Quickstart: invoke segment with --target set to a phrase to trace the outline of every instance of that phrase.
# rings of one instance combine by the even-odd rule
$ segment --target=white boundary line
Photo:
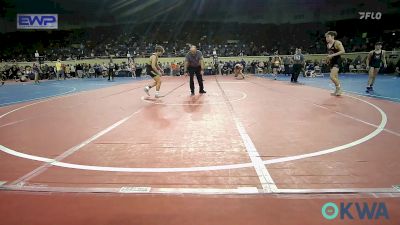
[[[0,119],[8,115],[24,108],[28,107],[41,103],[58,99],[62,98],[69,97],[81,94],[86,92],[95,91],[99,89],[94,89],[96,90],[87,90],[76,92],[75,93],[66,95],[65,93],[61,95],[57,95],[45,97],[45,100],[43,100],[26,105],[15,109],[8,112],[4,114],[0,115]],[[129,91],[136,90],[136,88],[135,86],[135,88],[128,90]],[[0,108],[3,107],[8,107],[6,106],[0,106]],[[119,92],[121,93],[125,92],[123,91],[124,92]],[[111,86],[109,87],[114,87],[112,86]],[[141,87],[137,87],[137,88],[139,88]],[[116,86],[115,84],[114,86]]]
[[[76,92],[75,93],[76,89],[75,87],[71,87],[69,88],[74,88],[74,90],[55,95],[48,96],[37,98],[25,100],[14,102],[8,103],[4,103],[4,105],[1,105],[0,103],[0,108],[5,107],[18,103],[26,103],[26,102],[44,99],[46,100],[36,102],[32,104],[24,106],[26,107],[40,103],[57,99],[61,98],[66,97],[74,96],[79,94],[88,92],[95,91],[102,89],[102,88],[91,89],[87,90],[83,90]],[[111,85],[104,88],[114,87],[120,85],[124,85],[129,84],[129,82],[123,83],[125,82],[121,83],[116,83],[115,85]],[[145,80],[138,80],[132,83],[138,83],[142,81],[147,81]],[[2,114],[4,115],[0,116],[0,119],[4,116],[8,114]],[[58,85],[60,87],[66,87],[64,86]],[[136,88],[132,89],[130,90],[136,90]],[[12,111],[8,112],[10,113],[14,112]],[[56,85],[52,85],[55,86],[57,86]]]
[[[261,157],[258,152],[255,146],[243,125],[238,117],[235,112],[233,107],[220,84],[216,76],[215,78],[218,86],[224,98],[229,111],[235,123],[237,129],[239,133],[246,148],[246,151],[251,161],[261,183],[264,192],[277,192],[277,187],[266,167],[263,163]]]
[[[76,91],[76,88],[74,87],[69,87],[73,89],[72,90],[58,94],[54,95],[47,96],[35,98],[23,100],[11,102],[8,102],[0,104],[0,108],[1,107],[9,106],[14,104],[28,102],[36,100],[46,99],[49,98],[53,99],[55,97],[63,96],[67,94],[72,93]]]
[[[400,103],[397,101],[400,101],[400,98],[389,97],[381,95],[371,95],[370,93],[370,95],[363,93],[365,94],[357,92],[356,92],[345,90],[344,91],[344,92],[360,95],[362,96],[371,98],[376,99],[383,99],[396,100],[391,102],[398,103]]]
[[[52,162],[52,165],[67,168],[98,171],[119,172],[163,173],[180,172],[191,172],[210,171],[234,169],[248,168],[254,165],[251,163],[246,163],[214,166],[194,167],[172,168],[135,168],[113,167],[94,166],[86,165],[64,163],[55,161],[57,162]],[[365,142],[373,138],[383,131],[387,121],[387,117],[384,111],[377,106],[364,100],[354,97],[348,96],[366,103],[372,106],[380,112],[381,116],[381,121],[377,128],[373,132],[366,136],[350,143],[343,145],[311,153],[279,158],[277,159],[265,160],[262,162],[266,165],[291,161],[314,157],[328,154],[347,149]],[[47,162],[54,160],[48,158],[40,157],[19,152],[8,148],[0,144],[0,150],[4,152],[15,156],[32,160]],[[28,105],[13,110],[0,116],[0,118],[17,110],[30,106]],[[31,104],[37,104],[39,102]]]
[[[299,194],[303,195],[306,194],[308,195],[329,194],[333,195],[338,194],[370,194],[376,197],[389,197],[400,197],[400,192],[394,188],[348,188],[326,189],[280,189],[273,193],[266,193],[254,187],[244,187],[220,189],[221,188],[160,188],[140,187],[144,191],[126,192],[122,190],[125,188],[136,188],[134,187],[115,187],[107,188],[85,187],[52,187],[37,185],[39,186],[32,185],[28,186],[6,185],[0,186],[0,190],[21,191],[47,192],[72,193],[107,193],[130,194],[185,194],[214,195],[229,195],[233,194],[238,195],[242,194],[247,195],[251,194],[255,195],[266,194],[272,194],[287,195],[287,196]]]
[[[13,125],[19,123],[26,121],[28,119],[22,119],[20,120],[14,121],[0,126],[0,128]]]
[[[22,184],[27,181],[39,175],[52,166],[54,162],[59,162],[76,152],[90,143],[95,140],[106,134],[128,120],[136,114],[140,112],[143,108],[142,108],[128,116],[115,123],[103,130],[99,132],[90,138],[79,144],[71,148],[65,152],[50,161],[48,161],[43,165],[39,167],[25,175],[12,182],[11,185],[17,185]]]
[[[370,98],[375,99],[383,99],[396,100],[391,102],[398,103],[400,103],[397,101],[400,101],[400,98],[389,97],[381,95],[374,95],[363,93],[351,91],[344,89],[343,88],[343,92],[348,93],[355,94],[361,96]],[[333,89],[335,88],[334,85],[330,83],[329,86],[329,87]],[[324,89],[326,90],[326,88],[321,88]],[[315,86],[310,86],[313,87]]]
[[[330,192],[334,193],[349,192],[369,192],[373,191],[380,192],[392,192],[392,189],[388,188],[376,188],[374,189],[277,189],[276,193],[283,193],[287,192],[294,193],[309,193],[313,190],[317,193]],[[307,158],[331,153],[337,151],[343,150],[342,147],[348,148],[349,144],[345,145],[339,146],[338,145],[339,149],[335,148],[334,151],[329,151],[325,150],[317,152],[317,154],[312,153],[298,156],[294,158],[292,157],[285,157],[280,159],[266,160],[262,162],[265,164],[271,164]],[[364,102],[372,106],[378,110],[381,114],[382,120],[380,124],[376,130],[369,135],[356,141],[361,141],[360,143],[364,142],[374,137],[381,132],[386,124],[387,120],[386,115],[380,108],[369,102],[352,96],[348,96],[350,97]],[[0,145],[0,150],[11,154],[19,157],[26,158],[39,161],[48,162],[53,162],[52,165],[56,165],[64,167],[57,162],[51,159],[35,156],[33,156],[12,150]],[[219,166],[215,166],[209,170],[232,169],[236,169],[241,168],[252,167],[252,163],[244,163],[242,164],[227,165]],[[0,116],[0,119],[6,115],[23,108],[31,106],[27,105],[14,110]],[[151,170],[148,172],[161,172],[153,169],[172,169],[170,168],[143,168]],[[182,172],[188,172],[193,170],[186,170],[188,169],[194,169],[192,168],[174,168],[177,169],[181,169]],[[117,171],[124,172],[131,172],[130,169],[144,169],[142,168],[123,168],[129,170],[125,171]],[[205,171],[203,167],[196,167],[197,169],[193,171]],[[77,169],[84,169],[80,167],[85,165],[75,165]],[[74,168],[74,164],[69,164],[73,166],[71,167],[67,164],[64,165],[69,168]],[[170,193],[175,193],[180,190],[179,188],[170,190],[176,190]],[[200,188],[199,191],[195,191],[195,193],[203,193]],[[94,168],[89,165],[87,169],[91,170]],[[12,186],[5,185],[1,188],[10,187]],[[32,104],[33,105],[41,102],[37,102]],[[170,171],[161,171],[164,172],[172,172]],[[231,190],[229,189],[220,189],[223,190]],[[44,101],[48,101],[52,99],[48,99]],[[356,118],[353,118],[358,121],[360,121]],[[141,171],[133,171],[136,172],[143,172]],[[112,169],[115,167],[108,167]],[[22,187],[18,187],[19,190]],[[218,190],[217,188],[212,190]],[[190,191],[187,193],[191,193]]]
[[[97,171],[114,172],[123,172],[140,173],[138,172],[145,173],[160,173],[183,172],[190,172],[213,171],[219,170],[238,169],[253,167],[252,163],[247,163],[228,165],[215,166],[195,167],[171,168],[135,168],[111,167],[95,166],[76,164],[64,163],[56,161],[52,159],[31,155],[19,152],[8,148],[0,144],[0,150],[4,152],[18,157],[37,161],[46,162],[51,162],[52,165],[61,167],[66,168],[76,169]]]
[[[242,124],[232,111],[232,113],[236,127],[238,130],[241,137],[246,148],[246,150],[252,162],[254,168],[258,176],[264,191],[267,192],[275,192],[277,191],[277,187],[266,167],[263,163],[263,162],[255,146],[247,132]]]
[[[365,124],[371,126],[375,128],[376,128],[380,127],[376,125],[365,121],[354,117],[340,112],[334,111],[333,112],[335,113],[342,116]],[[389,133],[400,137],[400,133],[398,133],[396,132],[385,128],[384,131],[388,132]],[[321,108],[332,111],[327,107],[320,105],[316,104],[312,104],[314,105]]]
[[[272,164],[286,162],[291,161],[319,156],[329,154],[335,152],[341,151],[355,146],[365,142],[368,141],[376,136],[384,130],[387,123],[387,117],[384,111],[377,106],[369,102],[353,96],[348,95],[348,97],[350,97],[366,103],[372,106],[380,112],[381,116],[381,122],[373,132],[362,138],[347,144],[328,149],[306,154],[299,155],[268,160],[262,161],[266,164]]]

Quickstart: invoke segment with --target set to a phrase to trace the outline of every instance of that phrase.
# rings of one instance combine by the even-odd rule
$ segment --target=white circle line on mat
[[[119,167],[110,167],[86,165],[67,163],[60,162],[53,159],[22,153],[0,145],[0,150],[6,153],[22,158],[50,163],[54,166],[76,169],[97,171],[114,172],[158,173],[185,172],[191,172],[210,171],[234,169],[248,168],[253,167],[253,163],[245,163],[224,165],[208,166],[192,167],[170,168],[141,168]],[[381,122],[373,132],[361,138],[349,143],[331,148],[310,153],[278,158],[276,159],[266,160],[262,161],[265,165],[292,161],[314,157],[328,154],[340,151],[342,151],[363,143],[373,138],[383,131],[387,122],[387,117],[384,111],[377,106],[365,100],[353,96],[347,95],[349,97],[370,105],[376,109],[381,114]],[[0,118],[7,114],[7,113],[0,116]]]

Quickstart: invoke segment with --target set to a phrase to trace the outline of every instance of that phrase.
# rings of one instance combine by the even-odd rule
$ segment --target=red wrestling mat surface
[[[36,219],[34,224],[46,224],[70,206],[72,215],[79,214],[71,206],[76,203],[98,215],[98,220],[89,220],[90,213],[78,217],[94,224],[139,224],[152,210],[163,212],[146,224],[157,224],[162,217],[165,224],[197,224],[203,220],[210,224],[257,224],[265,217],[277,224],[294,224],[306,214],[311,218],[301,224],[320,224],[328,221],[321,216],[321,206],[328,201],[365,201],[369,203],[385,201],[393,221],[399,221],[397,191],[393,186],[400,184],[399,146],[400,142],[400,105],[393,102],[347,94],[341,97],[333,97],[325,90],[302,85],[295,85],[253,77],[243,80],[221,77],[205,76],[206,94],[191,96],[186,77],[165,77],[161,89],[162,98],[147,97],[143,90],[148,81],[135,82],[81,93],[14,105],[0,108],[0,180],[4,191],[0,193],[2,200],[0,206],[3,213],[14,210],[27,215],[24,220],[13,217],[3,219],[3,224],[22,224],[43,207],[50,208],[49,217]],[[286,208],[299,210],[291,216],[273,219],[273,215]],[[317,193],[366,193],[346,196],[318,197]],[[120,220],[109,220],[108,213],[121,212]],[[56,224],[72,224],[74,215],[66,219]],[[115,203],[108,212],[105,204],[111,201]],[[164,217],[182,215],[171,222]],[[348,224],[370,224],[356,220]],[[207,211],[211,211],[210,217],[200,216]],[[148,193],[143,195],[130,195],[125,193]],[[190,222],[193,217],[199,217],[200,221]],[[394,224],[384,219],[381,224]],[[199,196],[194,194],[211,194],[208,196]],[[99,192],[104,194],[88,194],[92,192]],[[77,192],[67,194],[58,192]]]

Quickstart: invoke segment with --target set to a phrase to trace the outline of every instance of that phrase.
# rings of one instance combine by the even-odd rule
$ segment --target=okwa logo
[[[389,214],[387,209],[385,203],[379,202],[375,202],[371,204],[365,203],[352,203],[354,202],[345,203],[341,202],[339,206],[337,204],[330,202],[327,203],[322,206],[322,214],[324,218],[328,220],[332,220],[340,216],[340,219],[343,220],[347,219],[352,220],[358,219],[359,220],[375,220],[384,219],[389,220]]]

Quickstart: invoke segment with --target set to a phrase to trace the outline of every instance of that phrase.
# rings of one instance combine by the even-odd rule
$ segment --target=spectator
[[[60,78],[60,75],[61,77],[63,72],[62,67],[61,61],[59,58],[56,63],[56,72],[57,80],[61,79]]]
[[[81,64],[77,64],[76,67],[76,73],[78,78],[82,78],[83,76],[83,68]]]
[[[38,68],[37,64],[34,63],[33,66],[32,70],[34,75],[34,82],[35,84],[39,84],[39,77],[41,73],[41,71],[39,67]]]
[[[110,60],[108,64],[108,81],[113,81],[114,79],[114,74],[115,64],[114,64],[112,59],[110,56]]]
[[[76,76],[76,72],[75,67],[76,66],[72,65],[70,67],[70,73],[72,77],[75,77]]]
[[[70,74],[71,72],[69,64],[65,65],[65,77],[66,77],[70,78]]]

